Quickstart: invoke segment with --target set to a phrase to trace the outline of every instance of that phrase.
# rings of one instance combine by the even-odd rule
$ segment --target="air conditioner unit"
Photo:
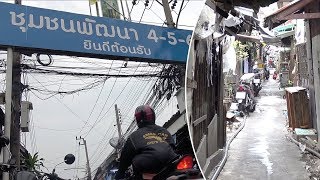
[[[33,110],[33,106],[31,102],[26,101],[22,101],[21,104],[21,121],[20,125],[22,133],[23,132],[29,132],[30,113],[30,110]]]

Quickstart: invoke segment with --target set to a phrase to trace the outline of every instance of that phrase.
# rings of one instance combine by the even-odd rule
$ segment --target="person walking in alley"
[[[121,179],[125,178],[125,172],[130,165],[132,165],[134,173],[134,179],[142,179],[142,173],[158,173],[162,169],[170,162],[179,156],[174,152],[174,141],[170,133],[166,129],[155,124],[155,119],[156,119],[154,110],[148,105],[144,105],[136,108],[135,113],[135,119],[138,126],[138,129],[129,136],[121,152],[120,160],[119,169],[116,175],[116,179]]]

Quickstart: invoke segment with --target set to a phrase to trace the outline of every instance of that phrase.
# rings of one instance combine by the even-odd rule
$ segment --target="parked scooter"
[[[278,79],[277,78],[277,74],[278,73],[274,72],[273,77],[274,80]]]
[[[255,78],[253,80],[253,85],[254,97],[257,97],[259,93],[262,88],[262,86],[261,79],[255,76]]]
[[[142,175],[144,180],[154,180],[173,179],[186,179],[184,180],[193,179],[203,179],[201,173],[199,169],[196,165],[196,161],[193,155],[183,155],[179,157],[178,157],[172,161],[164,168],[158,173],[157,174],[147,173],[143,173]],[[118,169],[115,167],[110,170],[107,173],[106,179],[109,180],[114,179],[115,176]],[[134,173],[132,169],[133,168],[129,168],[126,173],[126,178],[124,179],[128,180],[135,179],[134,177]],[[110,143],[111,146],[117,149],[119,149],[120,145],[115,143],[117,141],[113,139]]]
[[[256,103],[254,99],[254,93],[251,88],[251,87],[245,84],[240,84],[236,93],[236,100],[238,103],[238,108],[241,113],[242,111],[242,114],[247,115],[250,113],[248,112],[253,112],[255,111]]]
[[[267,70],[267,72],[265,76],[265,79],[268,80],[269,80],[270,74],[269,70]]]

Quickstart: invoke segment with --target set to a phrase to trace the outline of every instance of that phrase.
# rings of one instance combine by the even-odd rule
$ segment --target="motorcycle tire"
[[[251,113],[255,111],[256,107],[255,103],[252,108],[250,105],[249,109],[249,113],[250,111]]]

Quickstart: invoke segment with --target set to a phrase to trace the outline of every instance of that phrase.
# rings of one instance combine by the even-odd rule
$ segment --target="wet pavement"
[[[255,112],[251,113],[247,120],[244,128],[233,141],[230,146],[228,159],[218,179],[221,180],[303,180],[309,179],[308,174],[305,168],[305,162],[302,161],[302,157],[300,149],[293,143],[286,139],[287,130],[286,129],[286,119],[283,112],[286,110],[286,103],[284,99],[282,99],[283,93],[283,89],[281,92],[279,89],[278,83],[271,78],[269,81],[265,82],[263,88],[260,93],[260,97],[257,97],[257,107]]]

